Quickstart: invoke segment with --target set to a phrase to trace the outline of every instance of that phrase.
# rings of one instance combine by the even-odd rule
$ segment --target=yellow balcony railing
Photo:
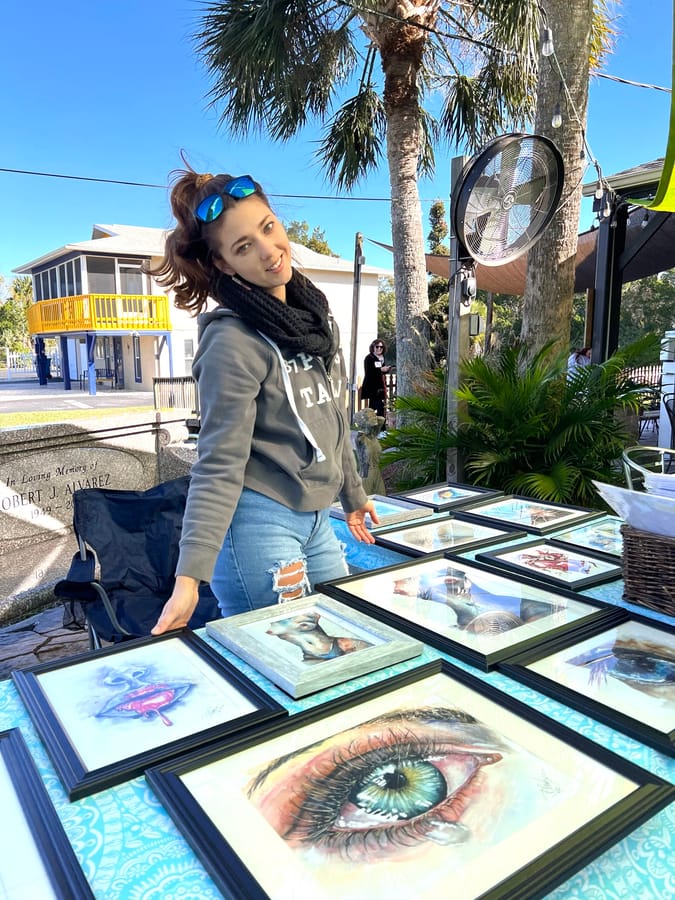
[[[86,331],[171,331],[168,297],[149,295],[129,295],[87,294],[83,295],[45,300],[32,304],[28,310],[28,327],[31,335],[59,334]]]

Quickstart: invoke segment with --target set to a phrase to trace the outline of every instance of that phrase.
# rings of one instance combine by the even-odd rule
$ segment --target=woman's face
[[[221,215],[214,245],[215,265],[226,274],[239,276],[246,281],[261,288],[281,300],[285,300],[285,287],[292,275],[290,242],[283,226],[263,200],[255,194],[239,201],[231,208]]]

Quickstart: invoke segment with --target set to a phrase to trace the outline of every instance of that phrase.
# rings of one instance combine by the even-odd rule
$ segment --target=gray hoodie
[[[201,428],[198,441],[198,458],[192,469],[176,573],[209,582],[243,487],[250,488],[297,511],[316,511],[330,506],[338,497],[346,513],[361,508],[368,500],[356,468],[350,439],[347,412],[347,383],[342,355],[337,351],[326,368],[321,358],[282,351],[271,340],[248,326],[233,311],[221,308],[199,316],[199,345],[193,364],[193,374],[198,384],[201,414]],[[335,337],[335,346],[339,346],[337,326],[331,321]]]

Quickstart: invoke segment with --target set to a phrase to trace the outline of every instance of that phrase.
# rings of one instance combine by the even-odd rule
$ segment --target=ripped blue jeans
[[[211,587],[224,617],[264,607],[310,594],[317,583],[348,575],[343,547],[332,530],[328,509],[315,512],[297,512],[257,492],[244,488],[215,566]]]

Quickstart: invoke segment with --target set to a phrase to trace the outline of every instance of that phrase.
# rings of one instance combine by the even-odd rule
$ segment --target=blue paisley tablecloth
[[[221,895],[142,777],[74,802],[69,802],[11,680],[0,681],[0,730],[20,727],[65,830],[96,897],[108,900],[210,900]],[[555,900],[665,900],[675,897],[675,804],[669,806],[548,895]],[[343,693],[380,681],[439,657],[446,659],[552,717],[577,732],[671,782],[675,781],[675,760],[637,742],[497,672],[482,673],[429,647],[421,656],[299,700],[294,701],[248,665],[200,632],[201,636],[293,714],[325,702]],[[371,569],[408,559],[385,549],[355,544],[336,520],[336,530],[347,545],[348,560],[354,568]],[[585,593],[613,602],[620,602],[620,582],[615,582]]]

